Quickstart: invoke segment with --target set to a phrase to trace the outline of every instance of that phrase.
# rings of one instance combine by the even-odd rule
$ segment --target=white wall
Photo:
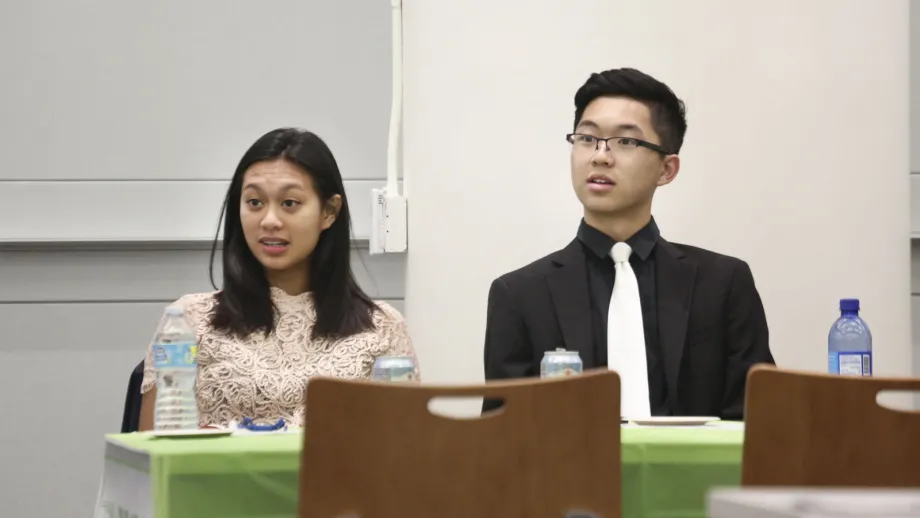
[[[592,71],[625,66],[640,68],[669,84],[688,105],[689,127],[678,181],[659,192],[654,212],[665,237],[737,256],[750,262],[768,315],[773,353],[781,366],[826,371],[826,336],[841,297],[860,297],[873,334],[878,375],[902,375],[910,372],[908,161],[908,1],[782,0],[743,2],[732,0],[611,1],[467,0],[463,2],[407,1],[405,9],[405,172],[412,197],[407,285],[412,330],[428,380],[479,381],[487,292],[491,279],[565,245],[574,236],[581,211],[569,184],[568,147],[563,136],[572,127],[573,94]]]

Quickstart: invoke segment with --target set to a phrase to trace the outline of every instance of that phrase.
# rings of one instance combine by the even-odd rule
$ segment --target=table
[[[300,433],[271,434],[192,439],[153,439],[146,433],[110,435],[106,437],[106,458],[96,518],[244,518],[295,518],[297,509],[299,461],[303,437]],[[706,516],[706,494],[712,487],[740,485],[743,430],[740,424],[725,424],[715,427],[672,428],[624,426],[622,430],[623,518],[701,518]]]
[[[708,499],[711,518],[896,518],[920,517],[920,490],[909,488],[774,488],[722,489],[711,492]]]

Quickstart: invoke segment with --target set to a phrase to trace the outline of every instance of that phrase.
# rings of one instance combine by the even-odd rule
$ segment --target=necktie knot
[[[632,251],[631,247],[627,243],[623,242],[617,242],[613,247],[610,253],[612,258],[615,263],[623,263],[628,261]]]

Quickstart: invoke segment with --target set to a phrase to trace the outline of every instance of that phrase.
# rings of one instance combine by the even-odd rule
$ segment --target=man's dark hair
[[[661,137],[661,146],[673,153],[679,153],[687,127],[685,105],[667,85],[638,70],[629,68],[620,68],[592,74],[576,93],[574,100],[576,109],[573,127],[577,127],[581,120],[587,106],[594,100],[600,97],[619,96],[641,101],[649,107],[653,129]]]

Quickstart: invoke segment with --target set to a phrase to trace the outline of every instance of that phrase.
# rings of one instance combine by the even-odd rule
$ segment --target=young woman
[[[306,380],[313,376],[368,378],[374,358],[384,355],[416,356],[403,317],[388,304],[372,301],[356,283],[350,267],[350,226],[348,205],[340,172],[330,149],[313,133],[292,129],[277,129],[262,136],[243,156],[232,178],[223,206],[223,283],[221,291],[187,295],[174,303],[184,308],[186,317],[196,332],[198,343],[197,400],[200,426],[223,425],[246,418],[273,422],[282,417],[292,426],[302,426]],[[148,349],[142,388],[141,430],[152,429],[156,384],[151,353]],[[216,239],[211,251],[212,265],[217,248]]]

